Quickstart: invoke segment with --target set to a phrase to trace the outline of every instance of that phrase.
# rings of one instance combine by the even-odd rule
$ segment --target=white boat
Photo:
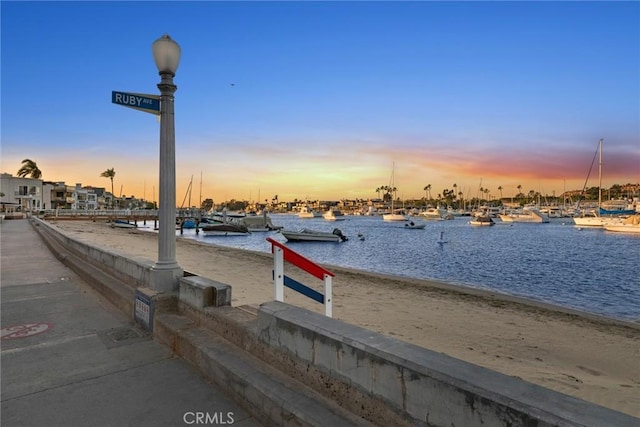
[[[237,220],[239,224],[245,225],[250,232],[266,232],[271,231],[278,230],[282,228],[282,226],[275,226],[265,210],[262,215],[248,215],[244,217]]]
[[[495,223],[491,217],[492,216],[486,215],[482,215],[484,216],[477,216],[470,220],[469,224],[473,226],[491,226],[495,225]]]
[[[304,241],[327,242],[342,242],[349,239],[337,228],[330,232],[317,231],[308,229],[302,229],[298,231],[280,230],[280,233],[289,241]]]
[[[603,227],[608,231],[630,233],[640,233],[640,214],[636,214],[629,217],[620,223],[612,222],[605,223]]]
[[[340,210],[335,209],[331,209],[327,211],[322,215],[325,220],[332,221],[337,221],[344,220],[346,219],[344,215]]]
[[[511,222],[534,223],[548,223],[549,219],[546,215],[540,212],[537,208],[531,207],[524,207],[521,212],[515,211],[510,213],[500,214],[500,219],[504,222]]]
[[[383,220],[386,221],[407,221],[407,219],[403,214],[397,213],[390,213],[386,214],[383,214]]]
[[[599,159],[599,174],[598,197],[598,206],[594,211],[579,217],[573,217],[574,224],[579,227],[593,227],[602,228],[607,223],[614,223],[623,221],[620,218],[615,216],[616,215],[633,213],[631,211],[624,209],[607,210],[603,208],[602,195],[602,168],[603,146],[603,140],[600,138],[598,147]],[[609,203],[608,208],[612,207]]]
[[[409,222],[404,224],[404,228],[409,229],[423,229],[425,228],[425,224],[417,224],[412,221]]]
[[[322,217],[322,214],[306,206],[303,206],[298,214],[299,219],[300,218],[308,219],[313,218],[318,218]]]
[[[395,187],[395,176],[394,178],[395,170],[395,162],[393,164],[390,189],[391,187],[391,208],[389,213],[383,214],[383,221],[408,221],[405,215],[399,213],[394,210],[394,201],[397,190]]]
[[[443,208],[438,208],[430,207],[424,211],[423,211],[418,214],[426,219],[433,220],[439,220],[443,219],[447,212]]]
[[[602,228],[606,220],[611,220],[597,215],[594,211],[594,213],[589,214],[579,217],[573,217],[574,224],[579,227],[591,227]]]

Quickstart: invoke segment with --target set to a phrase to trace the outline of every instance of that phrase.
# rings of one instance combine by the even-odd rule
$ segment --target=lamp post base
[[[150,270],[150,285],[151,289],[161,292],[176,292],[179,288],[179,278],[184,277],[184,271],[176,264],[173,266],[160,266],[156,264]]]

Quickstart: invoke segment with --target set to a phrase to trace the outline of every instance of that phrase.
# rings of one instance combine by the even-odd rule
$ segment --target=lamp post
[[[158,86],[160,93],[160,154],[159,177],[159,217],[158,259],[151,270],[151,289],[162,292],[170,292],[178,289],[178,278],[182,276],[183,272],[176,260],[176,237],[175,233],[176,203],[175,139],[174,112],[174,94],[177,89],[173,82],[173,78],[178,67],[181,51],[177,43],[165,34],[153,43],[152,48],[155,63],[158,69],[161,80]]]

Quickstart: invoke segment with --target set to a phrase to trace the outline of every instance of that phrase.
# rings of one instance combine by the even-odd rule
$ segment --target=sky
[[[110,181],[99,174],[114,167],[114,194],[157,200],[159,176],[159,122],[154,115],[110,103],[112,90],[157,95],[159,79],[150,44],[167,33],[181,46],[182,54],[175,78],[176,196],[178,206],[197,205],[202,199],[229,200],[333,200],[377,197],[376,188],[393,184],[400,199],[423,198],[427,184],[433,196],[455,187],[465,198],[476,197],[481,186],[495,198],[532,190],[547,196],[598,185],[598,161],[586,180],[601,138],[603,142],[602,186],[640,182],[640,2],[296,2],[77,2],[1,2],[1,171],[15,175],[26,157],[36,162],[46,180],[111,188]]]

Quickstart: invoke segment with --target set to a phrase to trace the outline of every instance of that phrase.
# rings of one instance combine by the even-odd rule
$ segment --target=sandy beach
[[[570,395],[640,418],[640,324],[625,323],[556,309],[537,303],[429,281],[387,276],[330,266],[324,266],[335,272],[333,317],[422,347],[501,372]],[[178,238],[176,253],[179,264],[187,271],[232,285],[232,305],[259,304],[273,299],[272,260],[271,255],[203,244],[189,239]],[[75,221],[50,221],[66,233],[95,245],[115,249],[125,254],[144,257],[153,261],[157,256],[157,235],[139,230],[110,228],[105,222]],[[322,306],[286,289],[285,298],[286,302],[322,313]],[[320,290],[322,282],[287,265],[286,274]]]

